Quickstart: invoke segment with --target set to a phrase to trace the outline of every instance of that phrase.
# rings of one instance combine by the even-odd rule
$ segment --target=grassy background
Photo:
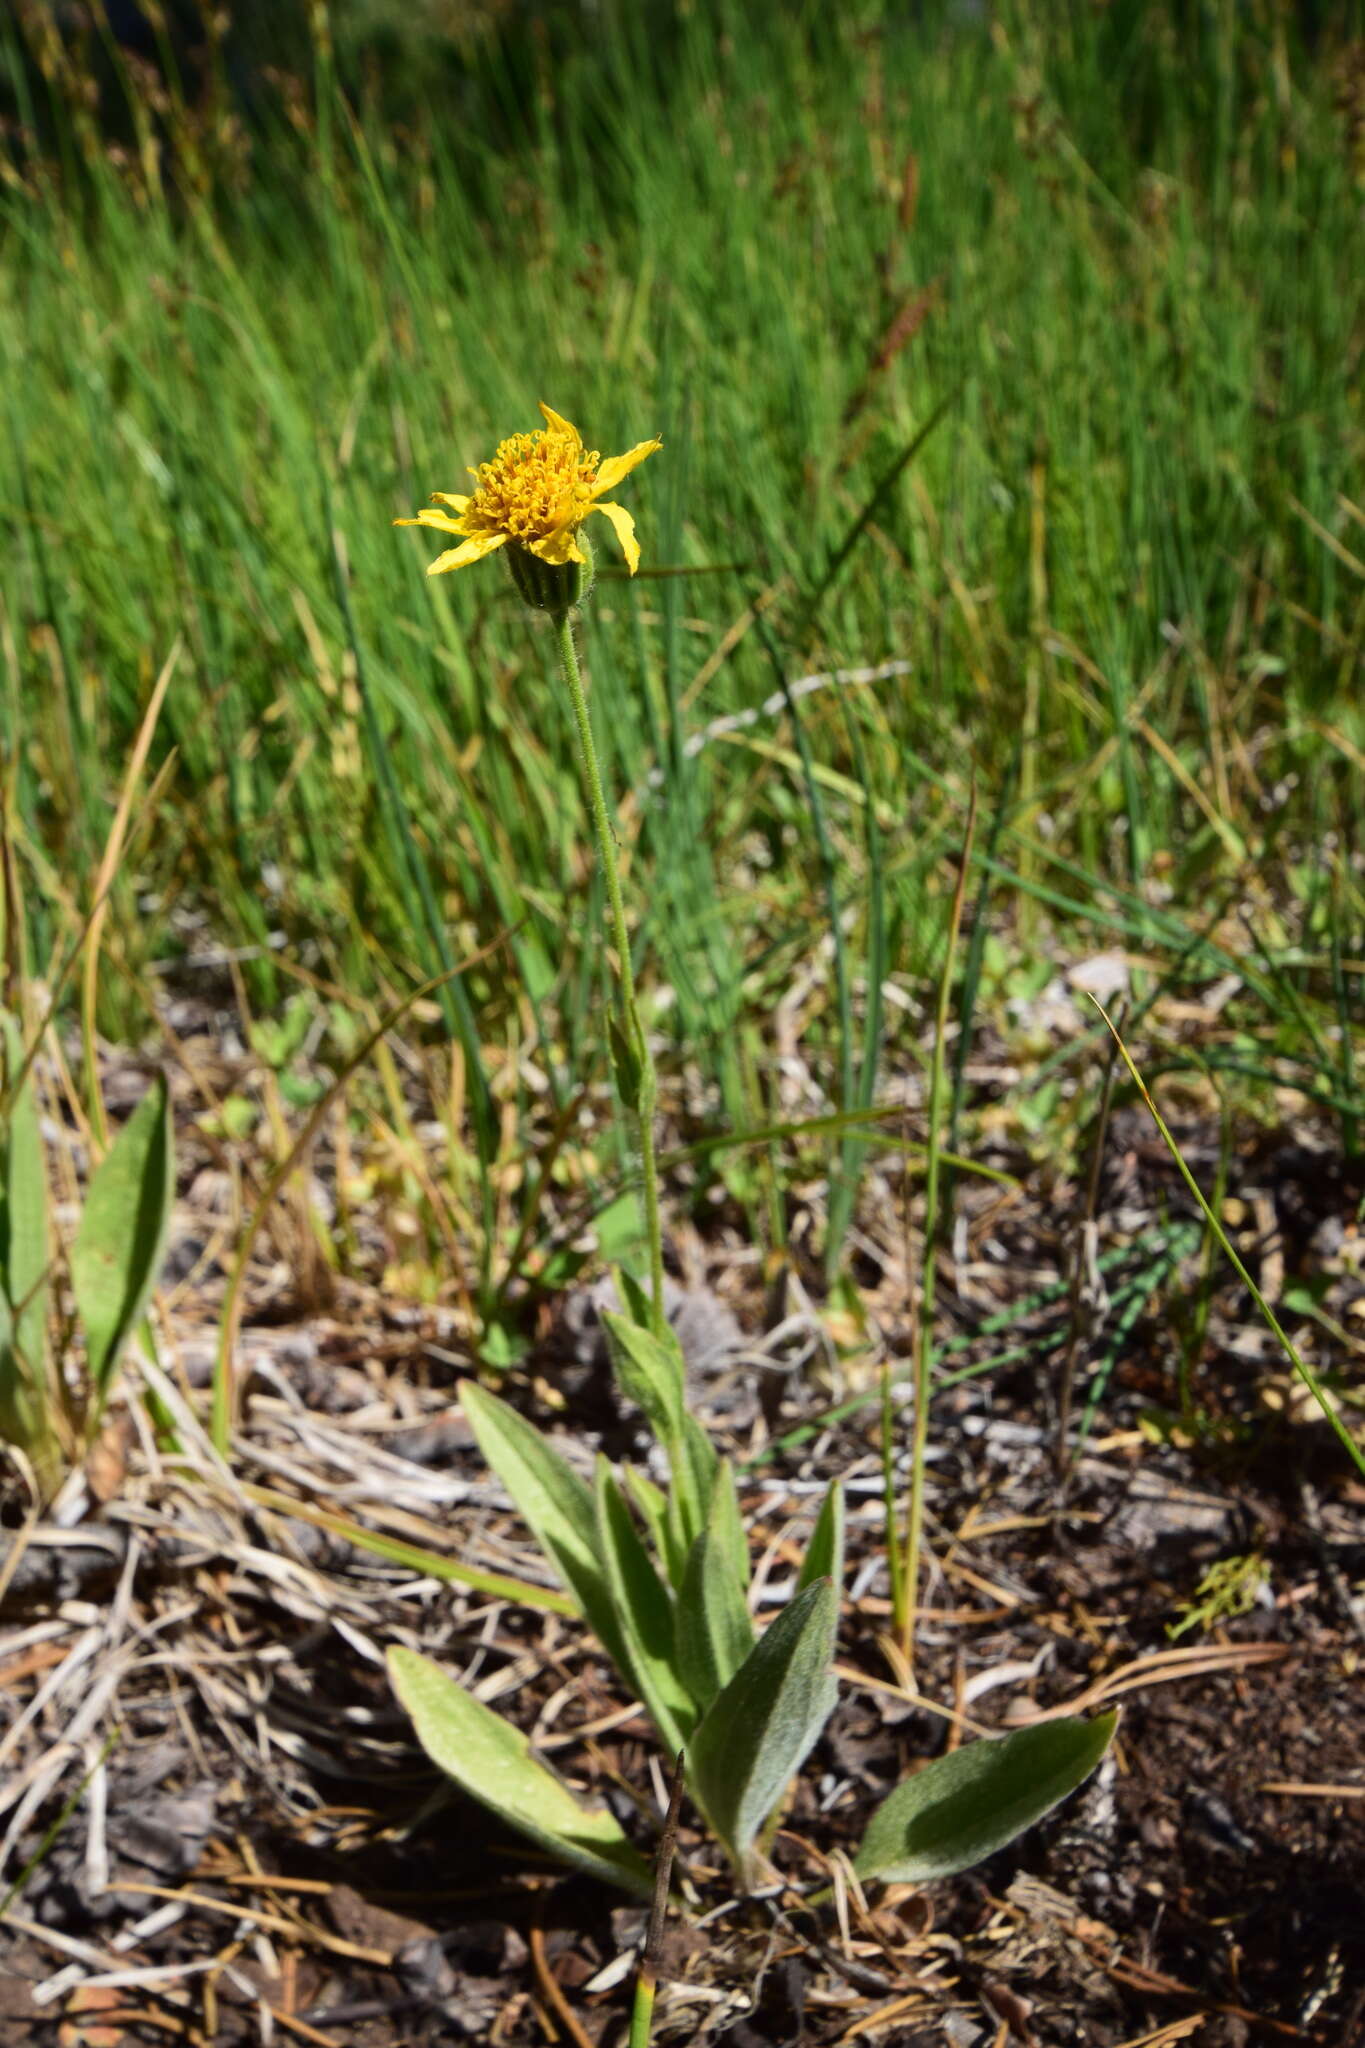
[[[1365,279],[1365,58],[1359,9],[1333,9],[1334,39],[1307,41],[1282,5],[750,8],[706,4],[424,15],[399,38],[374,6],[290,19],[292,72],[267,76],[247,35],[150,71],[108,46],[54,43],[46,8],[24,8],[0,34],[12,120],[0,197],[1,721],[33,960],[46,961],[86,911],[118,779],[157,668],[184,642],[152,754],[168,775],[117,886],[100,1020],[122,1035],[143,1028],[154,974],[191,944],[238,949],[257,1005],[284,1003],[283,956],[358,999],[395,995],[509,928],[513,936],[419,1021],[434,1038],[454,1029],[522,1129],[605,1075],[602,925],[570,728],[540,623],[520,612],[498,567],[428,583],[426,538],[390,526],[551,401],[608,453],[661,430],[666,448],[630,481],[647,573],[601,580],[583,634],[658,1026],[708,1129],[745,1128],[772,1113],[776,1008],[791,1002],[802,1054],[832,1106],[870,1101],[888,1061],[912,1059],[940,953],[971,776],[983,797],[980,886],[999,937],[970,954],[963,1012],[1046,979],[1050,958],[1122,943],[1142,953],[1151,990],[1239,967],[1247,988],[1216,1058],[1246,1091],[1291,1075],[1353,1125],[1362,747],[1361,281]],[[688,738],[813,672],[896,661],[907,672],[811,694],[699,749]],[[1050,1114],[1054,1072],[1021,1084],[1021,1115]]]

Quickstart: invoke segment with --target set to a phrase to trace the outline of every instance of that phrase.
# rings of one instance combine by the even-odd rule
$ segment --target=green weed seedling
[[[1177,1619],[1167,1625],[1166,1634],[1172,1643],[1193,1629],[1205,1634],[1219,1623],[1250,1612],[1265,1581],[1265,1563],[1259,1551],[1214,1561],[1200,1577],[1194,1598],[1179,1603]]]
[[[666,1489],[629,1464],[618,1473],[601,1457],[591,1485],[510,1405],[470,1382],[463,1405],[484,1456],[627,1687],[643,1702],[668,1756],[684,1753],[687,1787],[696,1808],[722,1845],[741,1887],[753,1886],[764,1867],[763,1844],[789,1783],[815,1744],[836,1702],[833,1660],[844,1552],[843,1494],[836,1478],[824,1497],[790,1601],[764,1633],[756,1635],[748,1603],[749,1555],[732,1472],[685,1403],[683,1355],[671,1330],[661,1338],[645,1326],[649,1303],[627,1277],[621,1290],[633,1313],[604,1316],[618,1385],[640,1407],[669,1462]],[[861,1878],[916,1882],[966,1868],[1009,1841],[1079,1785],[1102,1758],[1116,1723],[1112,1714],[1089,1721],[1067,1718],[966,1747],[929,1765],[895,1790],[872,1818],[854,1866]],[[425,1751],[458,1785],[559,1859],[645,1896],[650,1890],[650,1870],[610,1815],[584,1807],[503,1720],[424,1655],[397,1646],[388,1653],[391,1680]]]
[[[51,1248],[46,1160],[29,1058],[15,1017],[0,1014],[4,1074],[0,1136],[0,1437],[26,1457],[44,1499],[54,1492],[67,1462],[75,1458],[99,1425],[124,1348],[145,1314],[164,1257],[175,1185],[171,1115],[165,1078],[159,1074],[92,1173],[68,1263],[72,1301],[83,1340],[83,1374],[74,1383],[52,1341],[50,1286]]]

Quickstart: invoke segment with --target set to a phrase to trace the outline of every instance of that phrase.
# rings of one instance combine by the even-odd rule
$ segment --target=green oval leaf
[[[106,1398],[122,1349],[145,1314],[165,1254],[175,1185],[172,1119],[166,1078],[159,1073],[92,1174],[70,1259],[71,1286],[87,1345],[87,1367],[98,1410]]]
[[[609,1812],[585,1808],[556,1775],[532,1753],[526,1737],[463,1688],[433,1661],[411,1650],[395,1646],[388,1651],[388,1671],[395,1694],[411,1718],[422,1749],[465,1792],[558,1859],[637,1894],[646,1896],[651,1888],[651,1872]]]
[[[11,1098],[8,1115],[0,1129],[0,1329],[0,1434],[36,1455],[46,1446],[49,1437],[46,1308],[49,1253],[46,1166],[38,1110],[30,1072]],[[6,1013],[0,1020],[6,1085],[21,1069],[25,1050],[17,1022]]]
[[[753,1627],[742,1592],[735,1577],[728,1544],[711,1526],[699,1536],[690,1553],[678,1600],[675,1625],[678,1669],[698,1707],[707,1709],[742,1666],[754,1647]]]
[[[461,1403],[485,1460],[506,1489],[550,1563],[574,1595],[584,1615],[615,1662],[624,1664],[623,1644],[614,1616],[598,1545],[596,1512],[591,1489],[525,1417],[470,1379],[461,1385]]]
[[[837,1621],[837,1598],[831,1583],[824,1579],[795,1598],[762,1637],[711,1707],[696,1734],[689,1759],[693,1790],[742,1874],[758,1830],[812,1747],[835,1703],[836,1685],[830,1669]]]
[[[605,1309],[601,1316],[616,1379],[624,1394],[642,1409],[657,1440],[671,1449],[683,1431],[685,1365],[680,1346],[671,1328],[662,1339],[627,1316]]]
[[[639,1693],[670,1755],[687,1745],[697,1718],[694,1702],[677,1669],[674,1605],[633,1522],[621,1489],[603,1458],[598,1464],[596,1500],[599,1543],[616,1618],[625,1645],[624,1675]]]
[[[841,1482],[836,1478],[828,1489],[810,1539],[797,1582],[798,1592],[821,1577],[829,1577],[837,1589],[842,1588],[844,1565],[845,1535],[844,1497]]]
[[[1100,1762],[1113,1735],[1118,1716],[1113,1711],[1092,1721],[1070,1718],[1044,1723],[998,1739],[980,1740],[936,1760],[894,1789],[871,1820],[853,1868],[860,1877],[915,1884],[970,1868],[1010,1842],[1076,1789]]]

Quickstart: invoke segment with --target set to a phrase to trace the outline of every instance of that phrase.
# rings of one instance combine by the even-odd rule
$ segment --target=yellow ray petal
[[[639,444],[624,454],[606,459],[599,467],[593,486],[591,495],[595,499],[614,487],[635,467],[661,446],[661,441],[656,438]]]
[[[636,573],[640,559],[640,548],[636,538],[634,521],[630,512],[617,503],[600,503],[593,504],[592,511],[606,516],[613,527],[631,575]]]
[[[546,535],[529,543],[529,551],[548,564],[561,565],[570,562],[582,563],[585,559],[577,543],[577,527],[571,524],[566,524]]]
[[[459,513],[464,512],[470,503],[469,495],[451,494],[439,491],[432,493],[433,500],[449,506]]]
[[[461,568],[477,561],[506,544],[508,537],[505,533],[479,534],[465,540],[460,547],[443,552],[429,564],[426,572],[428,576]]]
[[[539,408],[550,431],[567,437],[573,441],[578,448],[582,448],[582,440],[578,429],[542,401]]]
[[[424,507],[415,518],[398,519],[392,523],[398,526],[419,526],[457,535],[463,535],[464,528],[447,514]]]

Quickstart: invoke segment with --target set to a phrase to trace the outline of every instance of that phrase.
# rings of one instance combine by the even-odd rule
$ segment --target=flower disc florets
[[[474,473],[477,486],[463,518],[467,532],[501,533],[528,550],[570,527],[576,530],[593,508],[592,490],[601,459],[599,451],[582,450],[564,436],[538,430],[513,436],[501,442],[493,459],[480,465]]]
[[[420,525],[460,537],[461,545],[444,552],[429,564],[427,574],[438,574],[467,565],[504,546],[551,567],[584,566],[589,558],[579,540],[579,530],[590,513],[601,513],[612,525],[632,576],[638,567],[640,552],[630,512],[603,497],[660,445],[658,438],[638,444],[624,455],[602,459],[598,451],[586,449],[576,427],[542,403],[545,428],[504,439],[492,459],[469,472],[476,483],[472,495],[433,493],[434,500],[452,512],[424,509],[413,519],[395,521],[400,525]],[[520,589],[527,577],[514,574],[514,578]]]

